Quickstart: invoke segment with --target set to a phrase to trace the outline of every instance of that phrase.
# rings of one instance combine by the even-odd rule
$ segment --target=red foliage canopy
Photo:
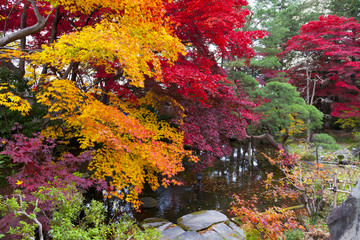
[[[180,0],[167,4],[168,14],[176,26],[175,30],[177,35],[187,47],[187,55],[181,58],[173,65],[164,65],[164,81],[166,88],[153,84],[147,84],[147,87],[158,94],[170,96],[183,106],[185,117],[181,128],[185,133],[185,143],[193,149],[197,150],[204,166],[211,164],[211,159],[216,156],[223,156],[230,153],[229,138],[244,139],[246,131],[247,122],[258,119],[250,109],[256,105],[248,100],[245,95],[238,97],[226,81],[227,74],[221,66],[220,61],[225,61],[234,57],[243,58],[252,58],[255,54],[252,48],[253,40],[265,36],[266,32],[262,31],[240,31],[246,21],[246,17],[250,12],[245,7],[248,3],[244,0],[219,1],[215,0],[206,1],[202,0]]]
[[[359,82],[360,76],[360,24],[352,18],[347,18],[330,15],[328,16],[321,16],[318,21],[309,22],[301,27],[300,34],[289,40],[284,54],[293,51],[301,52],[301,57],[307,58],[307,64],[300,60],[296,65],[289,70],[289,74],[293,80],[293,83],[300,88],[306,86],[306,66],[314,79],[319,77],[323,80],[317,85],[316,92],[316,96],[321,97],[329,98],[333,101],[332,108],[332,115],[338,117],[346,118],[351,117],[360,117],[360,86]]]

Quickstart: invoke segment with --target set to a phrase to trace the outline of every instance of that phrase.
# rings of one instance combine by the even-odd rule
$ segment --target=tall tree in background
[[[345,17],[349,17],[347,18],[354,17],[358,22],[360,19],[360,2],[357,0],[330,0],[327,7],[330,9],[332,15],[342,16]]]
[[[286,69],[286,62],[282,59],[278,59],[277,55],[284,50],[283,45],[285,43],[292,37],[297,34],[302,25],[310,21],[315,20],[323,13],[321,1],[307,1],[285,0],[272,0],[268,1],[262,0],[255,0],[251,9],[251,14],[248,20],[247,29],[251,30],[262,29],[268,32],[267,36],[257,41],[257,46],[255,49],[259,55],[259,57],[251,61],[249,67],[254,77],[255,77],[260,81],[282,81],[285,73],[281,71]]]
[[[179,126],[185,133],[185,144],[196,152],[201,161],[197,164],[196,171],[200,171],[211,163],[214,158],[230,154],[231,150],[229,138],[243,139],[246,135],[246,127],[249,121],[257,120],[256,115],[252,115],[251,108],[255,105],[247,99],[245,95],[236,95],[226,78],[228,74],[221,68],[221,61],[227,61],[235,57],[248,59],[256,55],[251,47],[253,40],[265,36],[265,31],[241,31],[249,11],[245,8],[247,1],[228,1],[224,2],[214,1],[208,1],[182,0],[167,4],[169,17],[179,25],[175,28],[177,35],[187,47],[187,55],[182,57],[173,65],[164,66],[164,80],[166,87],[158,84],[149,79],[148,84],[145,88],[153,92],[157,97],[166,96],[162,101],[157,100],[158,109],[163,109],[162,113],[170,116],[172,122],[182,117],[178,114],[184,114],[183,121]],[[182,106],[182,111],[169,112],[169,97]],[[179,109],[174,106],[173,110]],[[167,106],[166,108],[160,106]]]

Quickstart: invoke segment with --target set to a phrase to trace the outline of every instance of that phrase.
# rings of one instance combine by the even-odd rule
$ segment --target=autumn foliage
[[[153,189],[175,183],[174,176],[183,169],[183,161],[196,162],[200,157],[198,171],[209,165],[214,157],[227,155],[230,151],[229,138],[244,139],[248,122],[257,120],[251,109],[256,106],[243,95],[236,94],[226,79],[226,71],[217,63],[235,57],[248,59],[255,55],[252,46],[253,40],[265,36],[263,31],[241,31],[249,11],[245,8],[247,1],[209,1],[187,0],[167,2],[159,0],[123,1],[60,1],[47,0],[43,1],[25,1],[22,6],[13,1],[4,2],[0,11],[5,18],[1,19],[0,26],[3,36],[0,40],[1,65],[22,72],[23,76],[31,79],[37,102],[42,104],[48,109],[42,134],[45,138],[60,140],[77,152],[93,151],[89,162],[89,171],[93,179],[106,180],[111,187],[108,196],[118,197],[133,203],[135,207],[139,206],[137,198],[147,182]],[[26,113],[30,107],[24,99],[0,94],[0,104],[8,108],[10,100],[12,109]]]
[[[304,227],[300,225],[296,218],[296,215],[294,211],[285,211],[279,207],[275,207],[269,208],[264,211],[259,210],[256,206],[258,206],[258,199],[256,195],[252,197],[251,201],[246,201],[235,194],[230,213],[236,216],[236,218],[244,224],[243,226],[248,233],[250,239],[268,239],[275,240],[280,238],[286,230],[296,229],[300,229],[304,230]]]
[[[355,117],[359,117],[359,85],[357,80],[360,76],[360,45],[359,41],[360,29],[360,24],[353,18],[349,18],[330,15],[328,16],[321,16],[318,21],[312,21],[302,26],[300,30],[300,34],[295,36],[287,42],[284,53],[295,52],[300,54],[305,60],[297,62],[294,67],[290,68],[289,73],[295,85],[300,89],[306,89],[306,68],[310,73],[310,78],[317,82],[317,83],[311,87],[315,86],[315,93],[317,97],[323,99],[323,102],[330,102],[333,116],[344,118]]]
[[[274,179],[273,173],[269,173],[266,181],[269,194],[285,199],[297,200],[299,202],[303,204],[307,212],[310,217],[316,217],[321,210],[324,203],[324,194],[327,186],[327,182],[326,180],[330,175],[328,171],[324,169],[324,165],[320,164],[312,165],[306,162],[299,161],[299,156],[295,154],[287,154],[284,150],[280,150],[275,159],[265,155],[270,162],[271,163],[278,166],[285,176],[278,179]]]

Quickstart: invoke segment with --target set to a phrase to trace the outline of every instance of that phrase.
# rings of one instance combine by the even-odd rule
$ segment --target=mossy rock
[[[154,208],[158,206],[158,204],[157,200],[151,197],[143,197],[139,199],[142,203],[141,206],[143,208]]]

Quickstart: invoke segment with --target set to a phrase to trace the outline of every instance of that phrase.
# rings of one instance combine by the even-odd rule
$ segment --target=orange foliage
[[[117,197],[124,198],[138,207],[139,203],[137,199],[146,180],[154,190],[159,186],[158,176],[161,175],[163,185],[167,186],[171,183],[177,183],[173,178],[176,173],[183,170],[182,163],[183,158],[187,157],[191,160],[196,160],[189,151],[183,150],[183,134],[165,122],[158,120],[155,114],[144,108],[133,108],[120,101],[116,96],[112,95],[109,105],[104,105],[89,93],[82,92],[70,80],[54,80],[37,95],[38,101],[48,106],[48,119],[53,120],[60,120],[64,121],[63,128],[57,126],[46,129],[43,134],[49,137],[61,138],[68,140],[73,137],[78,138],[82,149],[87,149],[97,147],[93,160],[90,164],[89,168],[93,173],[94,178],[100,179],[111,178],[110,184],[115,186],[111,194]],[[129,194],[125,195],[119,192],[124,189],[128,189]]]

